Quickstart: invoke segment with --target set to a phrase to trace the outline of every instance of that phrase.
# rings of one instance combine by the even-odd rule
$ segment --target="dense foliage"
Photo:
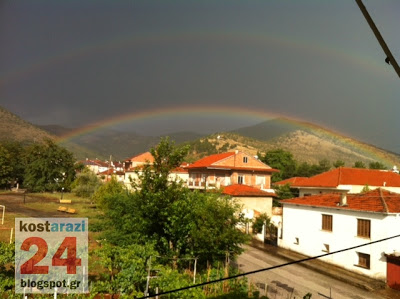
[[[74,193],[78,196],[85,198],[91,198],[94,194],[96,191],[102,184],[101,180],[97,177],[97,175],[90,170],[86,168],[78,174],[75,180],[71,186],[73,194]]]

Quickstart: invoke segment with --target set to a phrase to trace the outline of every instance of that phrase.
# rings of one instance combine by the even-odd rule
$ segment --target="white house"
[[[334,193],[320,194],[280,201],[283,205],[283,224],[280,228],[278,235],[278,246],[285,248],[310,256],[316,256],[326,253],[332,252],[398,235],[400,235],[400,194],[379,188],[368,192],[359,194]],[[349,270],[381,280],[386,280],[390,286],[395,288],[400,286],[400,236],[392,239],[323,257],[322,260],[340,266]]]
[[[299,197],[341,191],[346,191],[350,193],[360,193],[367,185],[369,189],[374,189],[382,187],[387,190],[400,193],[400,175],[393,171],[353,168],[340,167],[314,176],[309,178],[299,177],[286,180],[275,183],[275,185],[283,185],[287,183],[293,188],[299,189]]]

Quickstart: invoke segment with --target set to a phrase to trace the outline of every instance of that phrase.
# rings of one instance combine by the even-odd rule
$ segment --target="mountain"
[[[391,168],[394,165],[400,165],[400,155],[396,153],[390,152],[372,145],[364,143],[336,132],[321,127],[311,123],[294,121],[286,118],[278,118],[229,132],[224,137],[236,142],[240,142],[243,147],[247,148],[253,152],[265,152],[272,149],[281,148],[291,152],[294,156],[296,160],[303,162],[316,163],[323,159],[327,159],[333,162],[339,160],[344,161],[347,166],[352,166],[355,161],[361,161],[367,164],[378,161]]]
[[[78,146],[85,149],[91,149],[93,155],[87,155],[86,157],[82,157],[82,152],[80,152],[80,159],[89,158],[110,159],[110,154],[114,160],[122,160],[147,151],[152,147],[158,144],[161,138],[167,136],[146,136],[138,134],[135,132],[128,132],[105,129],[101,129],[96,131],[85,134],[86,135],[72,137],[62,141],[59,143],[74,152],[74,147]],[[177,132],[168,135],[170,139],[174,141],[178,144],[191,140],[195,140],[205,135],[191,132]],[[61,138],[78,130],[55,125],[48,125],[39,127]]]
[[[346,166],[352,166],[357,161],[362,161],[367,165],[371,162],[380,162],[390,169],[394,165],[400,166],[400,159],[399,155],[359,141],[310,123],[295,121],[283,118],[279,118],[227,132],[221,132],[206,136],[191,132],[177,132],[168,136],[178,144],[190,144],[191,150],[188,159],[192,161],[209,154],[226,151],[241,150],[253,155],[266,152],[273,149],[281,148],[292,153],[297,161],[315,164],[324,159],[334,162],[339,160],[344,161]],[[126,132],[104,129],[82,135],[60,140],[60,137],[70,134],[78,130],[73,128],[67,128],[57,125],[37,127],[23,120],[17,116],[0,107],[0,140],[11,140],[20,141],[25,143],[38,142],[46,138],[58,140],[59,144],[72,151],[77,159],[91,158],[110,159],[110,154],[114,160],[121,160],[149,150],[157,144],[162,136],[144,136],[134,132]]]
[[[383,164],[388,168],[392,168],[395,165],[400,165],[400,155],[359,141],[310,123],[303,122],[299,122],[283,118],[278,118],[250,126],[238,129],[228,132],[221,132],[188,143],[192,149],[189,155],[189,160],[192,161],[207,155],[219,152],[234,150],[241,150],[253,155],[264,154],[270,150],[281,148],[292,153],[295,159],[299,162],[307,162],[313,164],[318,164],[320,160],[327,159],[332,163],[339,160],[345,162],[345,166],[353,166],[356,161],[361,161],[367,165],[371,162],[379,162]]]
[[[13,141],[20,142],[24,144],[29,144],[37,142],[42,142],[46,139],[50,139],[57,142],[57,138],[56,134],[53,134],[51,130],[47,131],[48,128],[46,127],[41,128],[30,123],[24,120],[18,116],[12,113],[5,109],[0,106],[0,141]],[[85,157],[90,157],[98,155],[93,151],[83,147],[72,143],[65,147],[73,153],[77,159],[82,159]],[[60,133],[62,127],[58,127],[58,132]],[[58,126],[54,126],[54,128]]]
[[[15,141],[25,143],[27,144],[35,142],[41,142],[45,139],[50,139],[55,140],[55,137],[47,132],[29,123],[12,113],[8,111],[0,106],[0,141]]]

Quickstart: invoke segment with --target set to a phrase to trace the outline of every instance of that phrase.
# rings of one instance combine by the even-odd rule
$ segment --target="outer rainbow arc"
[[[312,41],[301,41],[293,37],[269,35],[264,33],[230,32],[181,32],[170,34],[152,34],[131,36],[133,35],[122,36],[110,40],[106,40],[99,43],[84,45],[49,57],[47,56],[30,64],[21,66],[0,76],[0,85],[4,85],[23,77],[40,72],[55,65],[64,63],[73,59],[80,59],[96,52],[98,53],[121,49],[125,47],[144,46],[152,44],[161,44],[178,42],[201,42],[206,41],[223,42],[246,43],[257,43],[299,50],[304,53],[311,53],[353,64],[365,69],[389,76],[390,74],[382,64],[377,62],[369,57],[362,57],[359,53],[355,54],[349,53],[342,49],[332,47]]]

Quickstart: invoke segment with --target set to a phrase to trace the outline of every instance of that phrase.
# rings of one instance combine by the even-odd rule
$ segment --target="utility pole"
[[[395,71],[400,78],[400,68],[390,50],[379,31],[364,5],[361,0],[355,0],[364,16],[369,25],[378,41],[381,47],[386,55],[386,57],[385,61],[391,65],[392,65]]]
[[[145,296],[148,296],[149,294],[149,284],[150,280],[151,268],[151,257],[150,255],[148,269],[148,274],[147,278],[146,287]]]

